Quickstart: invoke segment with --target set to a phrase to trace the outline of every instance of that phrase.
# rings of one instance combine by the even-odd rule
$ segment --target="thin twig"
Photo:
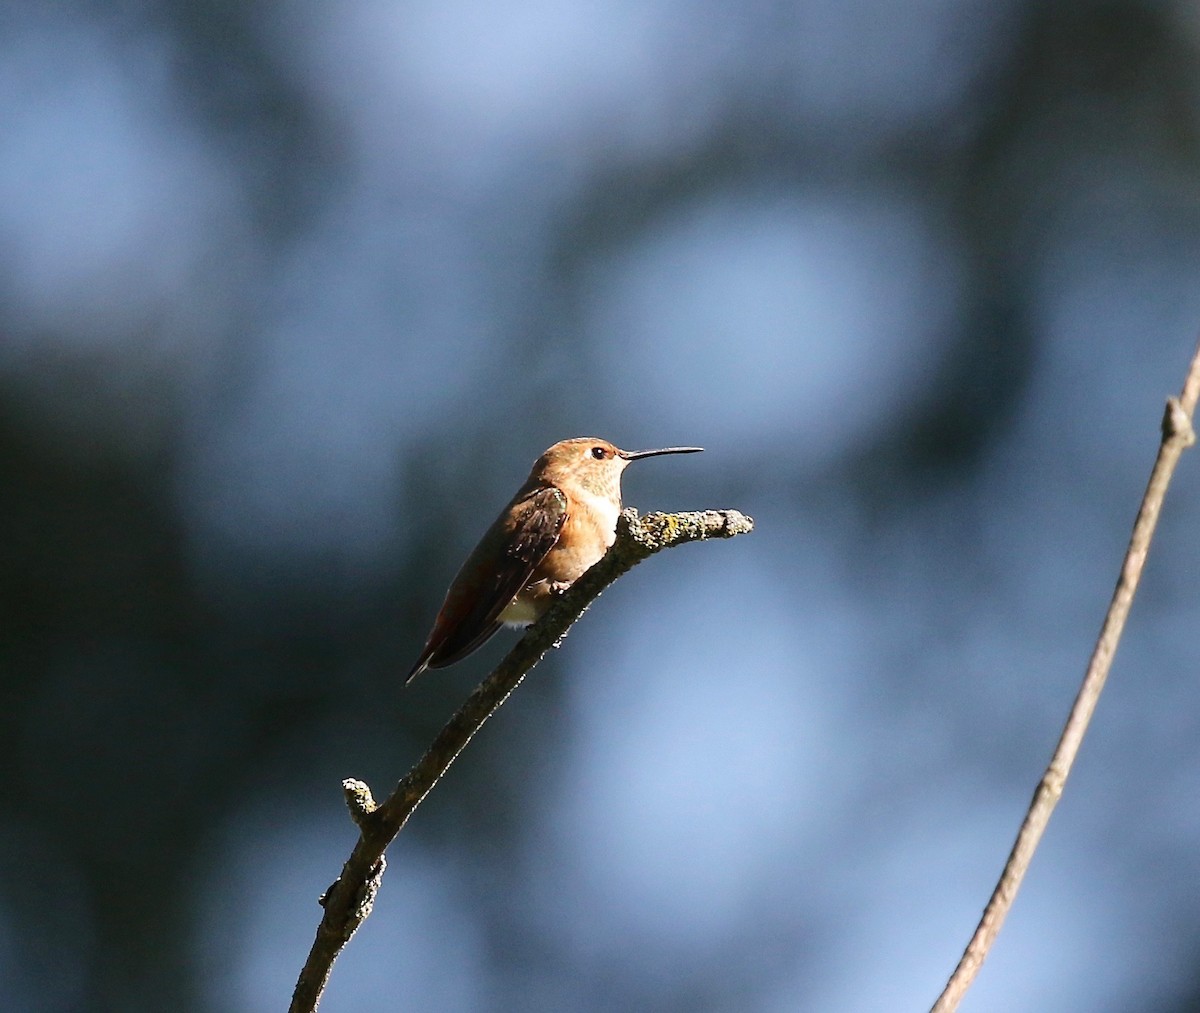
[[[1200,393],[1200,348],[1196,349],[1180,397],[1168,399],[1163,421],[1160,447],[1135,524],[1116,587],[1082,683],[1049,766],[1037,788],[999,880],[971,940],[948,983],[932,1009],[932,1013],[953,1013],[975,978],[1006,917],[1070,772],[1109,672],[1139,582],[1167,489],[1182,452],[1195,442],[1192,420]]]
[[[487,719],[501,706],[527,673],[552,646],[556,646],[587,607],[612,582],[642,560],[663,549],[693,541],[730,537],[752,531],[754,521],[735,510],[665,514],[656,512],[640,519],[635,510],[625,509],[618,522],[616,542],[603,559],[582,576],[525,635],[447,723],[421,759],[381,805],[376,806],[368,786],[352,778],[342,783],[348,806],[361,834],[339,877],[320,899],[324,912],[314,942],[298,980],[289,1013],[315,1013],[336,957],[370,912],[385,868],[384,852],[418,806]]]

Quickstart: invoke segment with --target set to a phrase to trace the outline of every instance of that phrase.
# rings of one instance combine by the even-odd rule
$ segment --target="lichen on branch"
[[[368,785],[353,778],[342,782],[346,801],[360,836],[338,879],[320,899],[324,912],[315,939],[293,995],[289,1013],[315,1013],[333,965],[342,948],[370,913],[386,866],[384,853],[417,807],[484,723],[501,705],[548,650],[560,644],[569,629],[601,592],[636,564],[662,550],[695,541],[732,537],[752,531],[754,520],[735,510],[713,510],[679,513],[652,513],[640,518],[636,510],[627,507],[618,518],[615,542],[605,556],[563,593],[453,715],[426,752],[383,803],[376,806]]]

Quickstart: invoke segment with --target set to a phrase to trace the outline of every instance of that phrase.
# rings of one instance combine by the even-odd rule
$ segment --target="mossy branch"
[[[382,804],[377,805],[367,784],[350,778],[343,782],[343,792],[360,836],[340,875],[320,899],[324,912],[312,947],[299,977],[290,1007],[291,1013],[315,1013],[338,954],[371,911],[386,865],[384,853],[418,806],[481,727],[551,647],[557,646],[574,622],[611,583],[641,561],[662,550],[695,541],[731,537],[752,531],[754,521],[736,510],[648,514],[644,519],[630,508],[623,511],[617,523],[616,541],[605,556],[564,593],[481,683],[440,732],[428,750]]]

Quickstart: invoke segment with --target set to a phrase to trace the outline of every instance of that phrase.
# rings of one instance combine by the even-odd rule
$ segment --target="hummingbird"
[[[631,461],[660,455],[701,452],[700,447],[676,447],[630,452],[596,437],[566,439],[548,448],[534,464],[528,478],[492,524],[453,579],[422,651],[405,684],[427,669],[446,667],[476,650],[503,625],[526,627],[541,617],[553,600],[603,557],[615,540],[616,523],[621,509],[620,475]]]

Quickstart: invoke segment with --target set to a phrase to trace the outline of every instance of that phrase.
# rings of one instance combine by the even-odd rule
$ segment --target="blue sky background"
[[[923,1010],[935,999],[985,903],[1078,685],[1156,448],[1163,399],[1178,390],[1200,326],[1200,85],[1195,14],[1178,3],[619,2],[151,3],[5,6],[0,45],[0,591],[8,634],[1,637],[0,1006],[10,1009],[278,1010],[286,1002],[318,921],[315,899],[336,875],[354,840],[337,785],[354,775],[386,794],[508,642],[401,688],[454,569],[546,445],[593,434],[627,447],[702,444],[705,455],[640,463],[625,474],[626,502],[645,510],[735,507],[756,517],[754,535],[660,555],[612,588],[463,755],[395,844],[377,909],[338,963],[321,1010]],[[964,1010],[1183,1011],[1200,1004],[1200,753],[1197,726],[1200,477],[1185,456],[1116,667],[1079,764],[1002,936]]]

